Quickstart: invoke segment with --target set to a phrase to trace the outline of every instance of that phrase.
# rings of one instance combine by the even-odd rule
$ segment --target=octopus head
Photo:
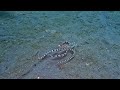
[[[62,44],[58,45],[60,48],[68,48],[70,44],[68,41],[63,42]]]

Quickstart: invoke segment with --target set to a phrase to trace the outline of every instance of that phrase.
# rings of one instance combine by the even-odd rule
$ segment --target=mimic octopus
[[[54,50],[49,51],[42,56],[40,57],[38,56],[39,61],[40,60],[43,60],[48,58],[53,60],[60,59],[61,59],[67,56],[69,52],[71,55],[71,57],[65,60],[63,60],[57,63],[57,65],[64,64],[68,62],[74,58],[75,54],[75,49],[74,51],[75,44],[73,45],[67,41],[63,42],[62,44],[58,45],[58,48],[56,49],[52,49]]]
[[[38,51],[35,55],[35,58],[37,54],[38,57],[36,58],[40,61],[39,62],[43,60],[48,59],[56,60],[57,58],[57,60],[60,59],[64,59],[64,56],[65,58],[68,54],[69,52],[71,55],[69,58],[58,62],[57,65],[60,66],[59,69],[60,67],[61,69],[61,65],[65,64],[74,58],[75,54],[75,49],[73,48],[77,45],[76,44],[70,43],[66,41],[61,44],[57,46],[59,47],[56,49],[52,49],[54,50],[49,51],[42,56],[40,57],[38,53],[39,53]],[[29,70],[25,73],[21,75],[22,76],[18,78],[20,78],[26,75],[32,71],[34,67],[37,67],[35,66],[39,63],[37,63],[33,65],[30,70]]]

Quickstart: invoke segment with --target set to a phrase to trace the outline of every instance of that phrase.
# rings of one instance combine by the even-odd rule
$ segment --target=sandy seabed
[[[0,11],[0,78],[3,79],[60,79],[120,79],[120,12],[118,11],[81,11],[4,11]],[[76,54],[75,52],[75,57],[71,61],[64,65],[60,68],[56,66],[54,61],[46,59],[41,62],[38,61],[36,53],[39,51],[39,55],[43,55],[50,50],[54,49],[58,44],[65,41],[74,42],[79,46],[75,48]],[[37,65],[33,67],[34,63]]]

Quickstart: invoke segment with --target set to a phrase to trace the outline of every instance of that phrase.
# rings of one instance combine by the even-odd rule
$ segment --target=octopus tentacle
[[[58,62],[57,65],[64,64],[68,62],[74,58],[75,56],[75,51],[72,49],[69,50],[69,52],[73,55],[71,57],[65,60]]]
[[[50,51],[49,51],[42,56],[37,58],[40,60],[42,60],[48,57],[57,57],[57,55],[54,56],[50,53],[53,53],[58,52],[63,50],[65,49],[59,49],[61,48],[57,49],[54,49]],[[58,56],[59,56],[59,55],[58,54]]]

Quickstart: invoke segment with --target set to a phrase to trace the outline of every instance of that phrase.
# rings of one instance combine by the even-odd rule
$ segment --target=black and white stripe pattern
[[[75,55],[75,51],[72,49],[69,50],[72,55],[71,57],[65,60],[58,62],[57,65],[62,64],[64,64],[68,62],[72,59],[73,59]]]
[[[43,57],[39,57],[37,58],[41,60],[44,59],[48,56],[49,57],[56,57],[54,58],[61,57],[62,55],[62,57],[66,55],[68,53],[66,53],[60,55],[60,54],[54,56],[50,53],[53,53],[58,52],[63,50],[64,51],[67,49],[54,49],[50,51],[49,51],[42,56]]]
[[[64,58],[62,57],[67,56],[68,53],[71,53],[72,56],[69,58],[65,60],[58,62],[57,65],[60,64],[64,64],[68,62],[72,59],[73,59],[75,55],[75,51],[73,50],[74,48],[74,46],[70,47],[69,45],[70,44],[66,42],[62,44],[69,44],[68,45],[68,47],[64,47],[66,48],[62,47],[62,45],[60,47],[60,44],[58,49],[54,49],[45,53],[42,57],[38,57],[38,59],[42,60],[46,58],[50,58],[49,57],[54,60],[55,59]]]

